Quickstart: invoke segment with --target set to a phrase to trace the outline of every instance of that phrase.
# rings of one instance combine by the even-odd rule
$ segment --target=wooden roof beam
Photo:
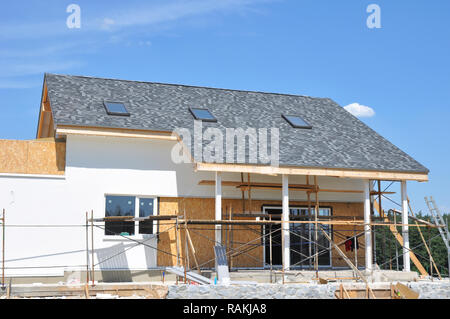
[[[260,165],[228,164],[204,163],[196,163],[194,168],[198,171],[215,171],[241,173],[250,173],[263,174],[267,175],[272,174],[300,175],[323,176],[345,178],[351,178],[375,180],[396,181],[408,180],[415,181],[424,182],[428,181],[428,173],[404,172],[377,171],[346,169],[322,168],[281,167],[265,166]]]
[[[249,183],[245,183],[233,181],[222,181],[222,186],[227,186],[234,187],[238,188],[242,190],[248,190],[248,188],[255,189],[281,189],[282,185],[279,183],[257,183],[253,182]],[[356,190],[334,189],[315,189],[314,185],[298,184],[289,184],[289,189],[292,190],[305,191],[314,193],[315,192],[323,192],[346,193],[363,193],[363,190]],[[215,181],[211,180],[201,180],[197,185],[210,186],[215,186]],[[395,194],[395,192],[382,192],[372,191],[370,195],[387,194]]]

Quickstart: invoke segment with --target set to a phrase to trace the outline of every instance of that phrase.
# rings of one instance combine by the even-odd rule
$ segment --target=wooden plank
[[[85,293],[85,298],[88,299],[90,298],[89,291],[89,287],[88,282],[84,287],[85,291],[84,289]]]
[[[419,181],[423,182],[428,181],[428,173],[402,172],[373,171],[346,169],[320,168],[285,167],[261,166],[254,165],[232,164],[200,163],[196,163],[195,168],[198,171],[212,171],[248,173],[265,174],[306,175],[325,176],[347,178],[367,179],[392,181],[395,180],[404,180]]]
[[[48,92],[46,83],[44,81],[44,84],[41,97],[40,111],[38,124],[37,137],[38,138],[42,137],[42,133],[43,119],[43,112],[45,109],[45,104],[49,104],[48,101]]]
[[[408,287],[403,284],[399,283],[398,282],[395,286],[395,288],[399,291],[402,298],[403,299],[418,299],[420,294],[412,290]]]
[[[7,299],[10,299],[12,286],[12,281],[10,280],[8,285],[7,287],[7,291],[6,295]]]
[[[189,246],[193,255],[195,264],[199,274],[201,270],[196,256],[196,252],[187,226],[186,227],[185,229],[188,240]]]
[[[413,214],[408,216],[415,221],[434,228],[437,226],[429,222],[422,219],[416,218]],[[402,212],[396,209],[389,210],[401,216]]]
[[[294,220],[282,222],[283,221],[275,220],[270,221],[264,220],[260,221],[254,220],[218,220],[210,219],[206,220],[202,219],[191,219],[186,221],[188,225],[254,225],[258,225],[279,224],[283,223],[296,224],[314,224],[333,225],[364,226],[364,222],[361,220],[353,221],[349,220],[345,221],[332,221],[318,220],[317,222],[313,220],[312,221],[306,220]],[[390,223],[381,223],[373,222],[368,225],[377,226],[393,226],[394,224]],[[405,224],[405,226],[414,227],[429,227],[427,226],[417,225],[413,224]],[[180,219],[180,222],[185,223],[185,220]],[[395,224],[397,226],[403,226],[403,224]]]
[[[235,181],[222,181],[222,186],[226,186],[235,187],[245,191],[250,188],[259,189],[281,189],[282,185],[279,183],[269,183],[255,182],[247,183]],[[363,191],[361,190],[331,189],[325,189],[317,188],[313,185],[303,184],[289,184],[289,190],[294,190],[316,192],[316,191],[321,192],[347,193],[363,193]],[[214,186],[216,181],[212,180],[201,180],[197,185],[206,186]],[[385,194],[395,194],[395,192],[379,192],[373,191],[370,195]]]
[[[277,187],[281,188],[281,184],[279,183],[274,183],[256,182],[252,182],[226,181],[222,181],[222,186],[246,187],[250,187],[252,188],[261,186],[262,187]],[[309,189],[313,189],[313,186],[308,185],[304,184],[290,184],[289,187],[305,188]],[[212,186],[216,185],[214,180],[202,180],[197,184],[200,185],[208,185]]]
[[[92,221],[96,222],[111,221],[136,221],[157,220],[175,220],[177,217],[177,215],[149,215],[151,216],[143,217],[123,216],[111,216],[99,218],[96,218]]]

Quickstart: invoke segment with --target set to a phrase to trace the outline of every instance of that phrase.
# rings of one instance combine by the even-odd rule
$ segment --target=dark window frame
[[[105,220],[105,236],[121,236],[122,233],[128,233],[128,236],[136,236],[135,227],[135,221],[118,220],[112,221]],[[108,199],[119,198],[123,199],[128,198],[133,201],[132,205],[133,209],[132,214],[134,214],[129,216],[135,217],[136,207],[136,199],[134,196],[112,195],[105,195],[105,217],[108,217],[107,214],[108,210],[107,209],[107,203]],[[117,230],[121,230],[118,233]],[[113,216],[115,215],[108,215]],[[127,216],[129,215],[124,215]]]
[[[154,225],[153,220],[145,220],[143,221],[138,221],[137,229],[138,227],[137,233],[140,235],[152,235],[154,232]],[[154,197],[141,197],[137,196],[136,200],[138,205],[137,205],[136,209],[137,209],[136,213],[140,219],[141,218],[145,216],[140,216],[141,214],[141,200],[152,200],[152,216],[155,216],[156,213],[158,208],[158,199]]]
[[[329,264],[323,265],[325,264],[319,264],[319,267],[325,269],[329,268],[333,269],[335,267],[333,264],[332,246],[329,242],[330,247],[329,252]],[[278,210],[282,210],[282,205],[270,204],[263,204],[259,207],[261,207],[261,211],[266,211],[271,209]],[[331,213],[327,216],[334,217],[334,207],[329,205],[319,206],[319,209],[326,209]],[[308,210],[308,207],[305,205],[289,205],[290,210],[293,209]],[[328,226],[328,233],[331,239],[334,240],[334,225],[325,225]],[[261,243],[266,250],[267,241],[265,243],[265,235],[261,239]],[[293,267],[296,269],[305,269],[307,268],[301,265]],[[261,230],[262,234],[266,233],[265,232],[266,225],[262,225]],[[312,217],[312,221],[314,217],[314,209],[315,208],[311,207]],[[302,218],[291,218],[294,216],[290,215],[291,220],[298,220]],[[263,261],[266,262],[266,256],[264,251],[262,256],[264,257]],[[280,214],[274,214],[275,216],[279,215],[281,221],[282,211]],[[305,225],[312,225],[310,224],[302,224]],[[320,219],[320,215],[317,217]],[[281,229],[280,232],[281,235]],[[292,261],[292,255],[291,258]]]
[[[130,237],[141,237],[147,235],[157,235],[158,229],[155,230],[155,225],[152,220],[146,220],[142,221],[136,220],[134,221],[105,221],[105,229],[104,236],[110,237],[114,236],[119,238],[122,234],[113,232],[112,230],[122,228],[128,227],[133,227],[133,233],[128,232]],[[140,218],[140,201],[144,199],[153,199],[153,209],[152,216],[156,216],[159,215],[159,197],[155,196],[137,195],[127,195],[106,193],[104,196],[105,205],[104,208],[104,215],[106,218],[107,208],[107,201],[109,197],[128,197],[133,199],[134,203],[133,202],[134,209],[133,214],[133,218]],[[141,232],[141,230],[149,229],[151,226],[151,230],[148,232]],[[156,223],[157,228],[160,227]]]
[[[310,129],[312,129],[312,126],[302,117],[298,115],[292,115],[286,114],[288,115],[281,114],[282,118],[286,120],[293,128]],[[306,125],[297,125],[292,122],[289,118],[290,117],[296,117],[303,121]]]
[[[129,117],[130,115],[130,114],[128,110],[127,105],[125,102],[117,101],[105,100],[104,99],[103,104],[108,115],[119,116],[125,116]],[[122,104],[126,112],[114,112],[110,111],[107,105],[108,103],[113,104]]]
[[[212,122],[216,123],[217,121],[216,117],[214,116],[210,110],[206,108],[194,107],[195,108],[189,107],[189,110],[192,115],[195,118],[193,119],[199,120],[205,122]],[[194,110],[202,110],[206,111],[210,114],[213,119],[208,119],[200,118],[195,114]]]

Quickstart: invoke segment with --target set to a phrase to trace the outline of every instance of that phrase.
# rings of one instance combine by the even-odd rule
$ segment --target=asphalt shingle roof
[[[54,119],[56,125],[66,125],[170,131],[178,127],[193,129],[193,119],[188,107],[208,108],[217,119],[217,123],[204,123],[203,127],[234,128],[263,128],[278,127],[280,131],[280,166],[334,168],[405,172],[428,173],[428,169],[385,139],[329,98],[315,98],[304,96],[221,89],[180,85],[62,75],[46,74],[45,78]],[[108,115],[103,105],[103,100],[125,102],[128,111],[131,115],[127,117]],[[297,129],[292,127],[282,118],[281,114],[301,116],[313,129]]]

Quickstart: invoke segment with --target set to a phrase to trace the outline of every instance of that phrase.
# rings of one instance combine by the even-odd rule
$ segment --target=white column
[[[403,271],[410,271],[410,253],[409,247],[410,249],[409,240],[409,226],[402,226],[403,246]],[[407,192],[407,188],[406,181],[401,181],[401,189],[402,211],[402,224],[407,225],[408,223],[408,211]]]
[[[222,218],[222,176],[221,172],[215,172],[215,220],[221,220]],[[222,229],[221,225],[216,225],[215,230],[215,237],[216,245],[221,244],[222,240],[221,239],[221,229]]]
[[[290,266],[290,236],[289,232],[290,228],[290,223],[282,223],[283,247],[283,263],[285,270],[289,270]],[[282,175],[282,221],[289,221],[289,212],[290,214],[289,205],[289,190],[288,175]]]
[[[371,211],[370,198],[370,181],[365,179],[364,184],[364,215],[365,247],[365,266],[366,270],[371,271],[372,269],[372,241],[371,226],[369,225],[371,221],[371,217],[370,215]]]

